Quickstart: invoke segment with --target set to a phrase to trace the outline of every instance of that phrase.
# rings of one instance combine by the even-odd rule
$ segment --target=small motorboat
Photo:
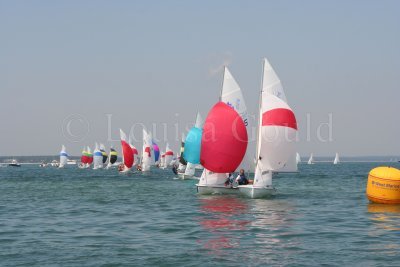
[[[11,161],[11,163],[9,163],[9,166],[16,167],[21,167],[21,165],[22,164],[18,163],[18,161],[14,159],[14,160]]]

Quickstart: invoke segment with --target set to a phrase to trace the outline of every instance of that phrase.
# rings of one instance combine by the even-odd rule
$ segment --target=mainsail
[[[60,152],[60,161],[59,168],[64,168],[67,163],[68,157],[68,153],[67,155],[66,149],[64,145],[63,144]]]

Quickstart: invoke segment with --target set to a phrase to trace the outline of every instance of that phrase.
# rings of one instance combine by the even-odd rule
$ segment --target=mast
[[[262,115],[261,116],[262,110],[262,102],[263,84],[264,80],[265,62],[265,58],[263,61],[263,65],[261,79],[261,84],[259,101],[259,105],[258,120],[257,131],[256,150],[256,167],[259,159],[259,145],[261,141],[260,138],[261,128],[260,130],[261,125]]]

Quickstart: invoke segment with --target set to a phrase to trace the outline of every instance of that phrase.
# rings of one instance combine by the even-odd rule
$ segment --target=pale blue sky
[[[257,111],[262,58],[267,57],[282,80],[288,101],[296,113],[300,129],[299,151],[304,157],[312,152],[318,155],[334,155],[335,151],[343,155],[400,155],[399,101],[400,43],[400,1],[69,1],[0,1],[0,110],[1,116],[0,137],[0,155],[57,154],[63,142],[71,153],[77,155],[85,144],[93,146],[95,141],[107,143],[107,113],[113,113],[112,126],[113,139],[117,139],[119,126],[127,131],[134,123],[143,122],[149,127],[154,123],[168,123],[167,132],[171,145],[175,148],[179,145],[174,140],[174,124],[179,123],[180,127],[194,121],[197,110],[205,117],[210,107],[217,101],[222,77],[219,67],[226,62],[242,89],[251,114]],[[89,135],[79,142],[72,142],[63,135],[62,128],[64,119],[73,114],[81,114],[90,125]],[[320,123],[328,122],[330,112],[333,117],[333,141],[319,142],[316,129]],[[311,119],[310,141],[307,141],[307,113]],[[72,125],[75,136],[83,133],[77,122]],[[141,129],[136,128],[137,138]],[[325,130],[322,137],[328,138]]]

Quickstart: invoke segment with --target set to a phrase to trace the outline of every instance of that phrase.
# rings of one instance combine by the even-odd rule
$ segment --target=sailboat
[[[193,178],[197,179],[195,176],[195,169],[196,165],[200,163],[200,151],[201,145],[202,129],[203,121],[199,113],[198,113],[196,118],[196,122],[194,126],[189,131],[185,140],[184,150],[183,155],[184,159],[188,162],[184,173],[180,173],[179,176],[183,179],[193,179]]]
[[[184,157],[184,155],[185,139],[186,139],[184,134],[182,134],[181,142],[180,153],[179,160],[179,164],[177,170],[178,174],[180,173],[184,173],[186,168],[187,162]]]
[[[100,151],[102,154],[102,161],[103,167],[104,165],[107,161],[108,157],[104,144],[100,144]]]
[[[224,193],[235,193],[238,191],[233,189],[238,189],[225,185],[229,173],[234,173],[239,166],[245,170],[249,170],[252,162],[246,154],[248,138],[247,127],[249,124],[247,116],[247,111],[242,92],[240,88],[227,67],[224,67],[224,73],[220,101],[210,110],[204,124],[201,145],[200,163],[205,166],[197,186],[197,191],[201,194]]]
[[[272,185],[272,179],[273,173],[283,168],[289,159],[295,155],[295,142],[297,131],[297,123],[294,113],[286,102],[286,98],[284,94],[280,94],[281,97],[270,93],[270,90],[265,89],[275,85],[279,80],[269,63],[265,58],[263,66],[263,74],[262,87],[260,99],[257,143],[256,154],[257,152],[254,182],[250,185],[239,185],[238,187],[240,192],[250,198],[262,198],[273,194],[277,191]]]
[[[307,163],[307,164],[312,165],[310,164],[314,164],[314,162],[313,153],[311,153],[310,157]]]
[[[110,147],[110,151],[108,159],[108,163],[106,167],[106,169],[108,169],[112,167],[113,167],[113,166],[117,160],[118,158],[118,154],[116,150],[112,147]]]
[[[95,148],[93,154],[93,169],[98,169],[103,168],[103,155],[99,148],[99,147],[98,143],[95,143]]]
[[[339,156],[338,152],[337,154],[336,152],[335,158],[333,162],[334,165],[335,163],[335,165],[340,163]]]
[[[165,154],[166,153],[162,152],[161,153],[159,168],[161,169],[165,169]]]
[[[152,140],[150,132],[149,134],[144,128],[143,130],[143,141],[142,160],[142,164],[141,169],[142,167],[142,172],[146,172],[151,170],[150,169],[152,164],[152,157],[151,153],[152,147]]]
[[[155,142],[156,141],[152,140],[152,144],[154,159],[154,163],[155,165],[159,164],[160,150],[158,146]]]
[[[93,155],[89,146],[87,146],[87,155],[86,153],[87,157],[86,168],[89,168],[90,166],[93,162]]]
[[[174,154],[172,150],[170,148],[168,143],[166,144],[165,161],[163,169],[164,168],[169,168],[167,167],[171,166],[171,163],[173,159]]]
[[[132,143],[132,139],[130,134],[129,137],[129,144],[132,150],[133,156],[133,163],[132,167],[136,165],[138,162],[138,151],[134,145]]]
[[[66,151],[66,149],[64,145],[63,144],[60,152],[60,159],[59,168],[64,168],[67,164],[68,159],[68,155]]]
[[[296,160],[297,164],[301,163],[301,158],[299,153],[296,153]]]
[[[78,167],[81,168],[86,168],[86,165],[88,161],[87,153],[85,145],[82,150],[81,161],[81,165],[80,163]]]
[[[126,134],[120,128],[120,135],[122,151],[123,159],[123,169],[119,171],[122,173],[125,173],[130,172],[131,168],[133,164],[133,152],[131,147],[128,143]]]

